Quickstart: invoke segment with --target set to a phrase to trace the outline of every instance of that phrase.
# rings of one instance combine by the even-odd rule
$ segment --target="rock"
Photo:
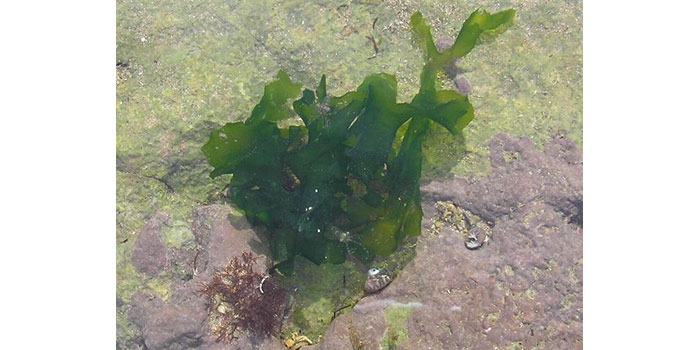
[[[139,327],[144,327],[150,316],[153,313],[164,305],[163,301],[159,298],[142,292],[138,292],[131,297],[130,307],[128,313],[129,318],[133,323]]]
[[[424,187],[424,207],[423,233],[418,240],[415,257],[383,291],[363,298],[351,311],[336,318],[327,331],[317,349],[389,348],[406,349],[466,349],[521,348],[582,349],[582,220],[572,219],[582,213],[574,203],[582,203],[581,166],[580,152],[567,140],[556,139],[541,152],[536,151],[528,140],[498,136],[491,143],[493,172],[487,177],[476,181],[457,179],[440,182],[434,181]],[[453,225],[440,225],[436,234],[428,234],[431,223],[430,215],[437,216],[435,200],[450,200],[491,223],[490,239],[479,250],[467,250],[464,245],[464,234],[455,230]],[[518,152],[512,159],[500,161],[504,152]]]
[[[142,293],[138,293],[132,296],[129,312],[129,317],[132,322],[142,329],[142,341],[148,350],[159,349],[177,350],[193,348],[211,350],[237,349],[248,350],[284,350],[279,340],[273,337],[267,338],[243,334],[230,344],[217,342],[215,337],[210,334],[208,322],[208,306],[205,298],[198,294],[198,290],[203,282],[210,280],[211,275],[205,272],[186,282],[174,281],[171,295],[167,303],[156,297]]]
[[[527,348],[544,345],[544,348],[572,349],[581,347],[582,335],[582,303],[581,228],[575,225],[568,224],[562,215],[542,204],[534,204],[513,217],[498,223],[494,228],[494,240],[479,251],[470,251],[464,248],[461,237],[450,229],[442,230],[439,236],[420,238],[416,257],[389,286],[379,293],[362,299],[352,311],[337,318],[326,333],[320,349],[353,349],[350,322],[355,329],[355,342],[376,349],[389,335],[388,316],[391,310],[400,310],[408,315],[403,321],[392,326],[395,333],[405,333],[407,338],[398,342],[398,349],[426,348],[446,349],[479,348],[498,348],[521,343]]]
[[[171,248],[167,254],[172,272],[172,285],[169,299],[165,302],[159,298],[143,293],[136,293],[132,297],[128,313],[130,320],[141,329],[141,340],[148,350],[160,349],[175,350],[194,348],[211,350],[220,349],[283,349],[279,340],[273,337],[267,338],[243,334],[231,344],[217,343],[215,338],[209,332],[207,299],[198,293],[204,283],[210,281],[213,274],[228,263],[233,256],[239,255],[244,251],[251,251],[259,256],[255,269],[265,273],[271,265],[270,259],[266,256],[268,248],[243,218],[233,217],[230,207],[223,205],[212,205],[195,209],[193,213],[193,223],[192,228],[195,238],[195,245],[177,249]],[[160,228],[168,219],[163,215],[157,214],[143,229],[135,245],[140,247],[138,253],[135,250],[134,264],[141,263],[141,269],[149,268],[148,273],[156,275],[166,267],[166,250],[159,238]],[[152,253],[149,261],[147,251],[157,252],[158,260],[154,262]],[[147,261],[154,265],[145,265]]]
[[[194,209],[192,230],[195,237],[195,245],[177,249],[172,248],[167,252],[159,236],[161,226],[167,222],[167,216],[158,213],[144,227],[137,239],[134,250],[134,264],[139,270],[150,276],[158,275],[169,263],[172,271],[172,284],[170,296],[166,302],[157,297],[139,292],[132,296],[128,312],[129,319],[141,330],[140,342],[149,350],[159,349],[176,350],[194,348],[211,350],[220,349],[283,349],[279,339],[242,335],[231,344],[219,343],[209,333],[207,300],[197,292],[204,283],[208,282],[216,271],[226,265],[233,256],[239,255],[244,251],[251,251],[259,256],[256,267],[257,271],[266,272],[272,263],[266,255],[268,247],[258,236],[243,218],[234,218],[230,207],[223,205],[212,205]]]
[[[239,350],[237,349],[246,350],[286,350],[279,340],[275,338],[266,338],[255,336],[243,335],[229,344],[216,342],[215,338],[208,334],[204,344],[197,349],[200,350]],[[302,350],[308,350],[305,346]]]
[[[451,201],[492,223],[501,216],[512,213],[521,206],[532,201],[541,200],[550,205],[573,221],[582,224],[582,206],[583,194],[581,153],[570,140],[556,138],[545,146],[545,152],[538,152],[531,141],[525,138],[512,138],[500,133],[490,141],[490,156],[492,171],[485,179],[469,180],[457,177],[447,181],[433,181],[421,187],[424,200],[432,201]]]
[[[472,94],[472,87],[469,81],[464,74],[458,74],[453,78],[455,85],[455,89],[459,94],[467,96]]]
[[[203,281],[198,279],[175,287],[170,300],[166,303],[157,297],[140,292],[132,296],[128,314],[130,320],[142,330],[142,340],[147,349],[163,349],[174,350],[185,349],[201,345],[206,334],[206,327],[207,307],[203,298],[199,297],[196,292],[197,285]]]
[[[217,271],[227,265],[233,256],[239,255],[244,251],[251,251],[260,257],[255,267],[256,271],[266,272],[271,265],[268,243],[262,241],[259,234],[254,231],[244,217],[237,217],[233,215],[230,207],[226,205],[209,205],[194,210],[194,221],[192,227],[196,242],[205,254],[201,254],[198,258],[203,267],[197,270]]]
[[[187,281],[193,278],[194,274],[201,273],[206,267],[200,259],[200,255],[204,253],[201,248],[195,245],[187,245],[186,247],[178,248],[169,248],[167,254],[170,267],[171,277],[181,281]]]
[[[370,307],[361,307],[337,318],[333,321],[323,338],[322,342],[317,345],[315,350],[343,350],[366,349],[381,349],[380,343],[387,327],[385,319],[382,313],[375,310]],[[371,303],[366,303],[363,305],[371,305]]]
[[[147,349],[152,350],[160,349],[177,350],[181,350],[199,346],[203,343],[203,339],[206,333],[206,324],[207,314],[206,309],[200,308],[193,308],[186,304],[180,305],[169,303],[159,309],[149,317],[148,321],[143,328],[144,339]]]
[[[132,252],[132,262],[137,271],[144,274],[149,277],[155,277],[167,266],[167,256],[166,249],[160,237],[162,226],[168,222],[168,215],[157,212],[144,226],[136,238]]]

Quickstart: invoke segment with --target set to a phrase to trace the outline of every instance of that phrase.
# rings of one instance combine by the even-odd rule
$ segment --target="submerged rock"
[[[473,180],[456,177],[446,181],[432,181],[421,188],[424,201],[449,201],[491,222],[518,209],[529,202],[542,201],[561,213],[573,222],[582,225],[583,180],[582,175],[583,169],[581,152],[570,139],[556,137],[546,145],[543,152],[538,151],[528,138],[512,138],[503,134],[498,134],[490,142],[490,158],[492,170],[485,179]]]
[[[555,139],[539,153],[528,140],[498,135],[491,144],[493,170],[489,176],[477,180],[455,179],[439,182],[435,181],[423,187],[424,208],[423,233],[418,240],[415,259],[381,292],[364,298],[351,311],[336,318],[327,331],[317,349],[393,348],[402,349],[432,348],[437,349],[525,348],[578,349],[582,347],[582,240],[583,232],[580,207],[571,203],[582,203],[582,166],[580,153],[567,139]],[[441,215],[435,206],[436,201],[450,201],[483,219],[483,224],[473,226],[471,230],[489,223],[490,240],[478,250],[469,250],[464,247],[465,234],[451,224],[433,225]],[[520,153],[501,162],[504,152]]]
[[[154,277],[164,270],[167,264],[167,257],[166,248],[161,239],[160,235],[162,230],[162,226],[168,222],[168,216],[164,214],[157,212],[144,226],[136,238],[132,252],[132,262],[137,271],[149,277]]]
[[[192,278],[184,280],[173,274],[170,296],[166,301],[156,296],[140,292],[132,296],[128,311],[129,318],[140,330],[138,342],[147,349],[177,350],[194,348],[211,350],[220,349],[284,349],[277,338],[242,334],[230,344],[218,343],[210,333],[207,299],[198,292],[204,283],[208,282],[213,274],[224,266],[233,257],[244,251],[251,251],[258,258],[254,269],[266,272],[271,263],[267,247],[244,220],[233,216],[230,207],[223,205],[212,205],[195,209],[193,213],[193,232],[195,236],[195,247],[172,249],[168,255],[171,261],[159,263],[158,271],[162,271],[167,263],[172,267],[192,271]],[[158,216],[146,224],[142,233],[152,234],[164,221],[163,216]],[[166,252],[163,245],[163,257]]]
[[[203,338],[206,332],[203,328],[206,328],[206,309],[191,308],[188,304],[180,305],[168,303],[149,316],[148,322],[144,326],[143,330],[145,342],[147,349],[155,349],[182,350],[198,346],[203,343]]]
[[[192,227],[196,242],[204,254],[199,254],[197,267],[199,271],[207,270],[212,271],[220,269],[227,265],[232,257],[239,255],[244,251],[252,251],[259,256],[256,266],[256,271],[265,272],[271,264],[269,248],[267,243],[262,241],[260,236],[252,228],[245,218],[234,216],[231,209],[228,205],[210,205],[195,209],[193,213],[194,219]]]

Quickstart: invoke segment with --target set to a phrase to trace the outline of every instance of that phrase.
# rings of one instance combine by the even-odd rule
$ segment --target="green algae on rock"
[[[356,90],[337,97],[327,95],[325,74],[315,91],[306,89],[301,93],[301,85],[292,82],[286,73],[280,72],[277,80],[267,85],[261,100],[246,121],[227,124],[212,132],[209,140],[202,149],[213,169],[211,178],[232,173],[229,190],[230,197],[252,224],[266,226],[272,233],[271,245],[275,266],[281,273],[290,273],[295,255],[301,255],[315,263],[343,263],[348,252],[364,263],[372,261],[376,255],[388,256],[406,236],[419,236],[422,214],[419,186],[422,164],[422,145],[430,123],[437,123],[455,135],[459,134],[473,118],[474,110],[467,97],[452,90],[437,90],[436,83],[438,72],[448,63],[469,53],[483,33],[496,34],[512,21],[515,11],[507,10],[492,14],[478,9],[465,21],[453,45],[440,52],[436,49],[429,27],[417,11],[409,22],[427,59],[421,74],[419,91],[410,103],[397,103],[397,84],[394,76],[382,73],[369,75]],[[292,103],[293,111],[286,102],[298,95],[302,96]],[[301,121],[294,124],[294,112]]]

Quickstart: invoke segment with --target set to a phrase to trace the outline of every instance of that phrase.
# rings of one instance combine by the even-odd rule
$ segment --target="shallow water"
[[[170,217],[159,235],[168,249],[193,245],[192,210],[205,204],[223,203],[219,193],[226,179],[209,180],[210,169],[200,150],[212,128],[247,117],[262,94],[263,87],[281,69],[308,88],[316,85],[322,73],[327,75],[329,92],[335,95],[354,89],[366,75],[380,71],[396,75],[400,100],[406,100],[417,92],[419,71],[423,63],[420,51],[413,45],[407,22],[413,11],[420,10],[432,26],[435,38],[453,38],[468,14],[479,7],[494,11],[513,7],[517,10],[515,24],[494,40],[479,46],[466,58],[456,63],[472,85],[471,101],[476,108],[475,119],[463,132],[464,139],[450,138],[437,130],[428,142],[425,179],[453,174],[482,177],[490,172],[489,141],[498,133],[526,137],[541,148],[555,133],[567,136],[580,146],[582,142],[582,5],[580,1],[313,1],[201,1],[197,2],[117,1],[117,274],[118,344],[125,346],[138,331],[126,316],[130,298],[136,291],[146,291],[167,300],[171,294],[171,276],[165,273],[150,279],[138,274],[130,260],[135,237],[156,209]],[[445,87],[453,83],[445,78]],[[368,36],[374,39],[376,50]]]

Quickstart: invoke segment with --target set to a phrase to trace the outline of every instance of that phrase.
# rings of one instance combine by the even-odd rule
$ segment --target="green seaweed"
[[[325,74],[315,90],[301,89],[301,84],[293,83],[285,72],[279,72],[277,80],[267,85],[262,98],[246,121],[227,124],[214,131],[202,149],[213,169],[210,178],[232,173],[228,194],[252,224],[266,226],[272,234],[271,244],[275,266],[281,273],[290,273],[295,255],[301,255],[315,263],[343,263],[348,252],[364,263],[372,261],[376,255],[387,256],[408,236],[419,236],[422,214],[419,186],[422,164],[422,145],[431,122],[437,123],[457,136],[473,118],[474,110],[468,98],[451,90],[437,90],[436,82],[439,71],[452,60],[465,56],[474,48],[483,33],[495,35],[512,22],[515,10],[507,10],[493,14],[477,9],[464,23],[453,45],[441,52],[436,49],[430,30],[419,11],[413,14],[410,23],[418,42],[425,53],[426,62],[421,73],[419,93],[408,103],[397,103],[397,84],[394,76],[382,73],[367,76],[357,89],[338,97],[327,95]],[[302,94],[290,107],[288,101]]]

